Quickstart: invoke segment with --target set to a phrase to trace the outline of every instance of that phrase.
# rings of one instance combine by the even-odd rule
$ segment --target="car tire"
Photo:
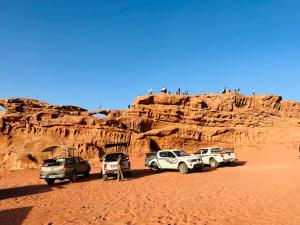
[[[217,168],[219,164],[214,158],[213,158],[209,160],[210,168]]]
[[[150,171],[153,173],[158,173],[160,170],[157,164],[158,163],[153,162],[150,166]]]
[[[186,164],[187,163],[180,163],[178,167],[178,171],[183,174],[185,174],[189,173],[189,170]]]
[[[71,176],[70,181],[74,183],[75,182],[76,182],[78,177],[77,176],[76,170],[75,172],[74,170]]]
[[[84,177],[87,178],[90,176],[90,170],[88,170],[84,173]]]
[[[49,186],[54,184],[55,180],[56,179],[46,179],[46,181],[48,185]]]
[[[102,180],[105,181],[107,180],[108,176],[105,174],[102,175]]]

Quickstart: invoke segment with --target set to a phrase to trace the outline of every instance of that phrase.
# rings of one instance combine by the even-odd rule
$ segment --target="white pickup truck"
[[[124,174],[129,174],[131,171],[131,164],[129,158],[124,153],[118,152],[116,153],[112,153],[104,155],[102,159],[100,160],[101,164],[101,172],[102,178],[104,181],[107,180],[108,176],[112,176],[117,175],[117,161],[119,156],[121,155],[123,159],[122,162],[122,170]]]
[[[229,163],[237,161],[235,153],[231,150],[231,152],[227,151],[225,151],[222,149],[218,147],[209,147],[205,148],[202,148],[195,152],[194,155],[200,156],[206,166],[210,166],[211,168],[215,168],[219,166],[221,164]]]
[[[145,164],[145,166],[150,167],[151,172],[158,172],[161,170],[177,170],[181,173],[185,174],[189,173],[189,171],[193,170],[200,169],[203,167],[203,163],[202,159],[197,156],[193,155],[191,155],[181,150],[173,149],[169,150],[162,150],[153,155],[146,155]]]

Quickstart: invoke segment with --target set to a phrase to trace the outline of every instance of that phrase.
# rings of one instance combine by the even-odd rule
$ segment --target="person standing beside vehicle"
[[[123,174],[122,168],[122,164],[123,160],[122,155],[120,155],[118,156],[117,165],[117,180],[119,181],[124,179]]]

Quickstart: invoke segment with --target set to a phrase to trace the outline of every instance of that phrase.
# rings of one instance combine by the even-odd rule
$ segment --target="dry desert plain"
[[[105,182],[98,178],[99,165],[94,165],[91,177],[87,179],[79,179],[77,183],[58,182],[53,186],[49,187],[42,181],[38,179],[39,170],[23,170],[11,172],[7,171],[0,172],[0,225],[17,224],[56,224],[60,225],[65,224],[179,224],[234,225],[254,224],[295,225],[300,224],[300,162],[298,155],[297,146],[284,146],[267,144],[258,148],[247,147],[236,149],[240,161],[236,166],[222,167],[215,170],[206,169],[202,172],[197,172],[184,175],[177,172],[162,172],[158,174],[152,174],[144,166],[144,156],[131,156],[134,171],[131,177],[122,182],[111,180]]]

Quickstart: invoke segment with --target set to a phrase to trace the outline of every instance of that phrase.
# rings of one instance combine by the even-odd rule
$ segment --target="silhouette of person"
[[[124,179],[123,175],[122,166],[123,158],[122,160],[122,155],[119,155],[117,162],[117,180],[119,181]]]

